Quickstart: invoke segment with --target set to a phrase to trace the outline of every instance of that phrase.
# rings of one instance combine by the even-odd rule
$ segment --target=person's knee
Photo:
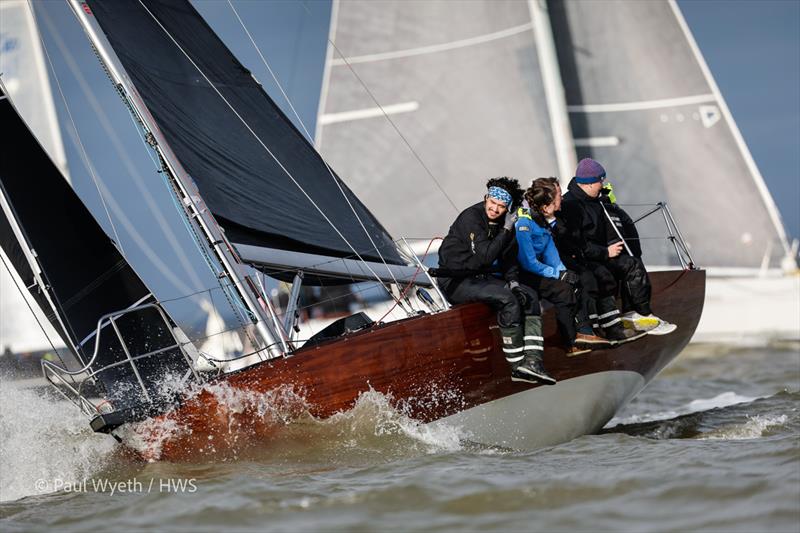
[[[516,298],[509,292],[509,297],[500,297],[497,301],[500,305],[497,316],[498,318],[498,324],[502,327],[510,327],[518,325],[522,322],[522,310]]]
[[[571,306],[575,304],[576,300],[575,291],[571,284],[559,281],[554,286],[552,292],[552,303],[555,305],[564,305]]]

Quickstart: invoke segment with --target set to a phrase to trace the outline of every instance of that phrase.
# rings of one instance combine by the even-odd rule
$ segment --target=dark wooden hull
[[[589,424],[585,423],[568,435],[585,430],[596,431],[634,394],[680,353],[693,335],[701,314],[704,297],[705,275],[704,271],[667,271],[651,273],[653,288],[652,304],[656,314],[677,325],[677,331],[665,336],[649,336],[608,350],[596,350],[583,356],[567,357],[560,343],[552,310],[544,312],[545,366],[560,384],[550,387],[512,382],[508,366],[499,347],[494,313],[482,304],[461,305],[440,314],[420,316],[390,323],[298,351],[294,356],[265,362],[220,378],[220,385],[258,395],[289,386],[305,400],[304,408],[317,417],[326,417],[352,407],[361,393],[371,389],[385,394],[407,415],[423,422],[431,422],[534,389],[565,390],[569,380],[599,373],[635,374],[638,385],[625,385],[629,390],[617,391],[611,406]],[[211,392],[203,391],[160,419],[171,419],[184,429],[162,441],[156,454],[162,459],[175,460],[196,458],[199,450],[209,450],[209,440],[214,441],[213,452],[225,454],[225,450],[264,437],[275,430],[275,422],[244,411],[233,412]]]

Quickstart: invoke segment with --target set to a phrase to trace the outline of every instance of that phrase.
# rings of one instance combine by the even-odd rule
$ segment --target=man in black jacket
[[[640,337],[642,332],[649,331],[654,334],[665,334],[674,330],[675,326],[664,321],[653,315],[650,305],[651,287],[647,273],[641,260],[627,252],[620,233],[603,200],[602,189],[606,174],[604,169],[597,161],[587,158],[580,161],[575,175],[568,186],[568,192],[563,198],[562,209],[568,226],[577,232],[577,246],[581,256],[580,260],[592,273],[597,281],[598,295],[596,306],[597,323],[607,338],[620,342]],[[615,299],[618,280],[624,284],[634,311],[631,322],[638,334],[624,328]]]
[[[537,295],[529,288],[519,284],[515,229],[516,215],[511,206],[521,200],[522,192],[517,180],[505,177],[489,180],[484,200],[464,210],[452,225],[439,250],[439,268],[448,277],[441,280],[442,289],[452,303],[484,302],[497,311],[497,321],[501,332],[503,352],[512,369],[512,380],[536,383],[554,384],[555,380],[544,370],[542,325]]]

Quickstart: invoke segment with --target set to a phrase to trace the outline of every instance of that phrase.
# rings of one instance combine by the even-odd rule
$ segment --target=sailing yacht
[[[800,278],[797,274],[797,244],[790,245],[777,208],[675,0],[641,2],[620,0],[574,1],[569,0],[408,2],[390,1],[377,3],[334,0],[326,71],[321,98],[316,143],[327,160],[348,178],[348,184],[393,233],[403,228],[414,236],[443,235],[457,212],[481,193],[477,188],[487,176],[504,175],[519,177],[560,176],[564,189],[576,166],[574,161],[588,156],[603,163],[621,204],[638,222],[644,259],[650,271],[675,267],[679,261],[657,208],[663,201],[675,216],[696,262],[709,270],[706,306],[695,340],[731,342],[747,337],[800,339]],[[376,184],[402,183],[407,184],[388,198]],[[396,208],[397,204],[421,206],[424,212]]]
[[[145,420],[178,429],[161,438],[156,459],[182,459],[234,449],[279,429],[259,411],[234,411],[214,394],[220,387],[262,399],[288,387],[301,397],[304,411],[323,418],[352,407],[360,395],[372,390],[384,393],[395,407],[422,423],[460,425],[480,444],[527,449],[550,445],[599,430],[687,345],[702,313],[705,272],[696,268],[679,232],[670,234],[682,267],[653,274],[653,308],[679,329],[669,336],[653,336],[612,349],[592,351],[591,357],[569,357],[559,344],[552,311],[544,313],[545,362],[559,384],[551,387],[512,382],[500,348],[494,313],[482,303],[452,306],[440,295],[435,281],[417,255],[400,246],[378,219],[286,117],[187,0],[67,0],[118,93],[135,122],[182,216],[181,225],[195,240],[201,265],[213,274],[215,301],[207,300],[209,323],[222,323],[219,307],[237,317],[227,331],[195,333],[173,313],[174,302],[161,298],[128,259],[119,242],[109,236],[64,179],[25,123],[5,89],[0,94],[0,119],[7,137],[0,169],[0,244],[20,278],[79,364],[43,361],[44,376],[87,415],[92,429],[120,437],[120,431]],[[373,280],[406,316],[390,321],[360,313],[340,319],[302,343],[292,336],[301,286],[346,284]],[[293,282],[286,313],[280,317],[264,287],[263,276]],[[55,224],[42,213],[64,212],[63,223]],[[99,400],[84,393],[90,384],[101,392]],[[662,212],[672,231],[678,229],[670,212]]]

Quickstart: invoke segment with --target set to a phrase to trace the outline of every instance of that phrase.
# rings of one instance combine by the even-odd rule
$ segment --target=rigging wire
[[[329,38],[328,41],[339,55],[344,63],[362,86],[386,119],[397,133],[416,159],[424,169],[428,175],[433,181],[455,211],[457,213],[461,212],[458,208],[429,168],[415,150],[396,124],[386,112],[373,93],[366,84],[356,72],[348,60],[335,44],[333,40]]]
[[[60,352],[56,349],[52,340],[44,327],[39,320],[37,315],[25,296],[24,293],[14,277],[13,272],[5,260],[2,253],[0,253],[0,260],[8,272],[10,278],[14,284],[23,300],[30,311],[46,340],[58,357],[62,365],[66,368],[66,364]],[[74,384],[74,377],[71,378]]]
[[[313,139],[288,95],[284,90],[280,82],[256,43],[251,34],[239,15],[231,0],[226,0],[246,34],[280,91],[286,101],[300,124],[308,139],[311,146],[318,155],[325,166],[331,178],[336,185],[372,245],[375,249],[381,261],[387,269],[395,284],[398,283],[392,271],[389,267],[379,248],[374,241],[371,235],[342,187],[340,180],[336,178],[331,167],[320,151],[314,145]]]
[[[108,115],[101,106],[76,62],[68,46],[62,40],[56,26],[48,15],[47,10],[41,10],[41,18],[47,26],[67,65],[74,75],[79,86],[117,153],[121,162],[133,179],[132,183],[138,188],[155,221],[173,250],[185,273],[195,287],[204,286],[197,273],[193,264],[188,258],[171,227],[164,217],[141,177],[134,163],[125,149],[116,131],[112,126]],[[155,252],[133,224],[127,218],[124,211],[116,203],[113,195],[108,195],[108,202],[122,224],[126,227],[128,234],[164,276],[175,284],[178,288],[187,292],[191,290],[184,282],[176,277]],[[92,48],[107,76],[111,77],[93,44]],[[106,189],[104,182],[100,181],[101,188]],[[76,129],[74,134],[79,135]]]
[[[105,197],[99,185],[98,180],[92,165],[88,164],[88,156],[84,145],[79,134],[72,114],[69,106],[67,103],[60,81],[53,64],[48,50],[40,30],[35,11],[33,7],[32,0],[28,0],[28,5],[34,20],[34,25],[38,36],[46,55],[50,69],[52,72],[61,97],[67,112],[70,122],[75,132],[77,141],[83,158],[85,160],[93,182],[100,198],[104,210],[114,233],[115,242],[123,256],[126,255],[121,241],[117,232],[116,227],[111,216],[106,203]]]
[[[163,25],[147,7],[142,0],[138,0],[140,4],[144,9],[187,59],[209,85],[229,108],[256,140],[272,158],[280,168],[300,191],[350,249],[351,249],[378,281],[382,283],[379,277],[342,233],[294,177],[291,173],[266,145],[247,122],[232,105],[205,73],[181,46],[174,37]],[[387,287],[387,291],[391,294],[392,298],[396,300],[396,298]]]

